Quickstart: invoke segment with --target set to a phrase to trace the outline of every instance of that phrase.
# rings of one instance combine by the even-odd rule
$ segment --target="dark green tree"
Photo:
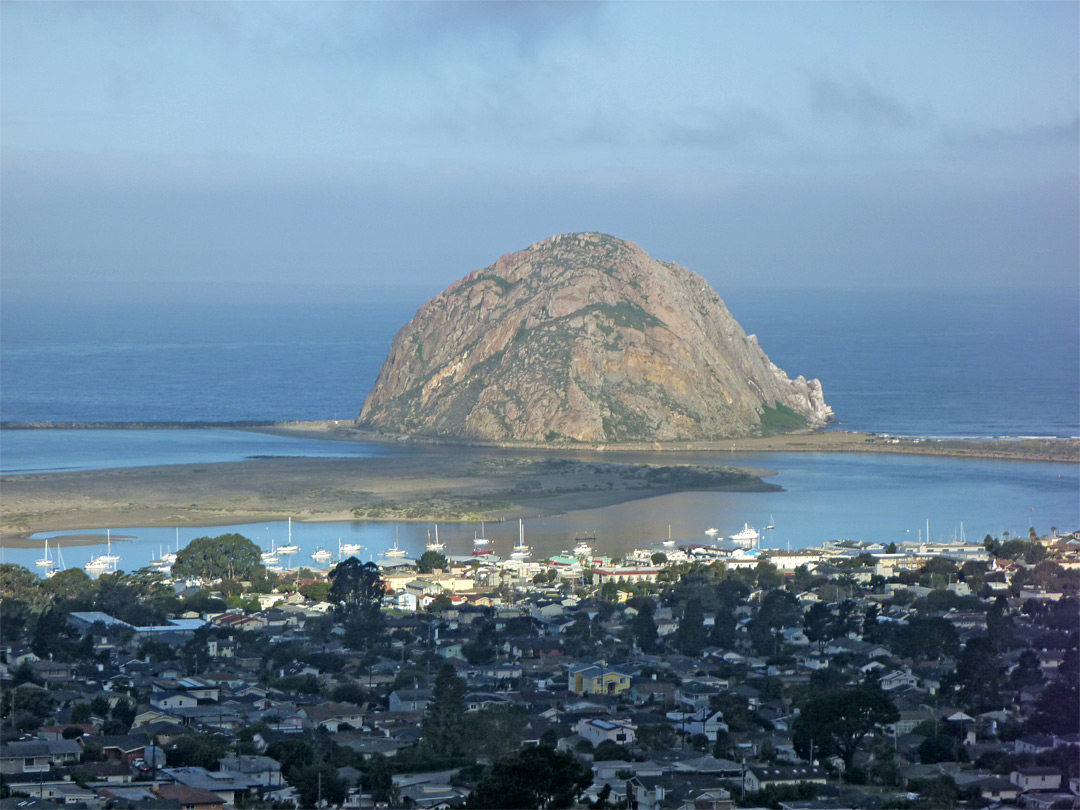
[[[833,692],[808,700],[795,721],[793,731],[793,742],[796,752],[805,759],[810,759],[812,745],[815,758],[839,755],[849,769],[854,755],[864,737],[877,726],[893,722],[899,718],[899,713],[886,694],[880,690],[871,688],[852,688]]]
[[[704,623],[704,615],[701,603],[697,598],[691,598],[686,604],[679,625],[676,637],[676,644],[683,655],[696,657],[701,654],[707,644],[708,638]]]
[[[446,571],[448,567],[448,561],[445,555],[433,550],[428,550],[422,554],[417,563],[417,569],[420,574],[429,574],[437,569]]]
[[[295,767],[289,772],[288,782],[298,791],[300,799],[299,807],[314,807],[335,806],[339,806],[348,796],[348,784],[338,775],[337,770],[331,762],[323,760]]]
[[[818,644],[820,650],[826,640],[830,639],[831,621],[831,614],[827,604],[820,602],[814,602],[803,617],[803,627],[805,635],[810,641]]]
[[[993,642],[985,636],[978,636],[970,639],[965,645],[958,659],[954,671],[948,674],[942,682],[942,691],[947,695],[952,694],[960,701],[960,705],[979,712],[989,711],[1001,707],[1004,682],[1004,667]]]
[[[571,753],[560,752],[549,746],[540,745],[529,747],[496,760],[478,783],[470,795],[466,806],[477,810],[511,808],[568,808],[574,806],[581,795],[592,782],[592,772]]]
[[[939,660],[944,657],[952,657],[960,650],[959,636],[954,626],[944,618],[936,617],[915,617],[908,620],[907,624],[895,634],[895,652],[902,657],[923,660]]]
[[[651,600],[645,599],[638,609],[638,614],[631,620],[631,631],[637,644],[642,651],[646,653],[656,652],[659,648],[658,639],[658,633],[654,617],[654,609]]]
[[[265,576],[265,569],[261,561],[261,551],[254,542],[236,533],[230,533],[213,537],[202,537],[193,540],[177,552],[177,559],[172,568],[172,576],[179,578],[201,578],[210,582],[222,579],[245,580]]]
[[[362,563],[353,556],[335,566],[328,574],[332,584],[328,595],[335,617],[342,621],[345,631],[345,639],[353,648],[365,647],[381,633],[384,622],[381,607],[386,588],[378,567],[372,562]]]
[[[464,753],[466,738],[465,701],[466,685],[464,680],[457,675],[452,665],[448,663],[442,666],[436,678],[432,698],[425,711],[421,727],[421,742],[434,756],[442,758],[454,758]]]

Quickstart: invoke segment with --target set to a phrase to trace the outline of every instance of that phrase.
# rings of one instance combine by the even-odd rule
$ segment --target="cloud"
[[[816,120],[823,122],[845,122],[870,127],[881,127],[904,130],[911,129],[928,121],[933,117],[928,110],[915,109],[861,76],[848,76],[844,80],[818,74],[809,76],[809,83],[811,110]]]
[[[765,141],[784,139],[788,134],[784,125],[774,116],[752,107],[739,105],[722,110],[696,111],[687,115],[685,121],[673,122],[666,127],[660,138],[665,145],[712,149],[726,149],[752,146]]]

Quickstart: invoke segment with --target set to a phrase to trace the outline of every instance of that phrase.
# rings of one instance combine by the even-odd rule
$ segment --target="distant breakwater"
[[[239,421],[146,421],[84,422],[62,421],[0,421],[0,430],[84,430],[88,429],[117,430],[155,430],[220,428],[224,429],[255,428],[268,428],[278,426],[286,423],[269,420],[243,420]]]

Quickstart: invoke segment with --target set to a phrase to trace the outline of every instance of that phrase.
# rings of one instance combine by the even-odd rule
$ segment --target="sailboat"
[[[297,553],[299,551],[299,547],[292,542],[291,529],[291,516],[288,520],[288,541],[286,545],[278,546],[276,550],[279,554],[289,555]]]
[[[474,537],[474,546],[481,548],[487,546],[490,541],[484,535],[484,524],[482,520],[481,527],[480,537]]]
[[[385,556],[391,558],[405,557],[408,552],[404,549],[400,549],[398,543],[398,527],[395,525],[395,538],[393,547],[385,551]]]
[[[671,526],[669,523],[668,530],[668,536],[666,540],[662,541],[662,545],[665,547],[674,547],[675,543],[671,536]]]
[[[35,566],[50,569],[54,568],[54,564],[49,554],[48,539],[45,537],[44,546],[44,552],[45,556],[35,561]]]
[[[57,557],[59,564],[54,566],[45,572],[46,578],[51,578],[53,577],[62,570],[66,570],[66,566],[64,563],[62,554],[59,543],[56,543],[56,549]]]
[[[438,528],[436,523],[435,528],[435,536],[432,542],[429,531],[428,540],[426,546],[426,550],[439,552],[445,548],[445,544],[439,541],[438,534]]]
[[[525,559],[531,555],[531,548],[524,543],[524,538],[523,521],[519,518],[519,539],[518,544],[514,546],[510,555],[512,559]]]
[[[179,530],[176,526],[176,550],[175,552],[171,550],[163,555],[161,555],[161,562],[167,567],[173,565],[177,559],[177,553],[179,550]]]
[[[91,572],[101,572],[115,569],[115,564],[120,561],[120,556],[111,554],[111,530],[107,530],[107,554],[93,557],[89,562],[84,565],[85,570]]]

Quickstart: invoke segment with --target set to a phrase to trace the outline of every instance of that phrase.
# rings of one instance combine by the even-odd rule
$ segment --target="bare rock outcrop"
[[[425,304],[399,333],[357,420],[361,427],[387,432],[500,441],[600,443],[724,438],[820,427],[833,418],[818,380],[791,379],[764,354],[753,335],[748,337],[704,278],[678,265],[654,260],[635,244],[597,233],[556,235],[468,275]]]

